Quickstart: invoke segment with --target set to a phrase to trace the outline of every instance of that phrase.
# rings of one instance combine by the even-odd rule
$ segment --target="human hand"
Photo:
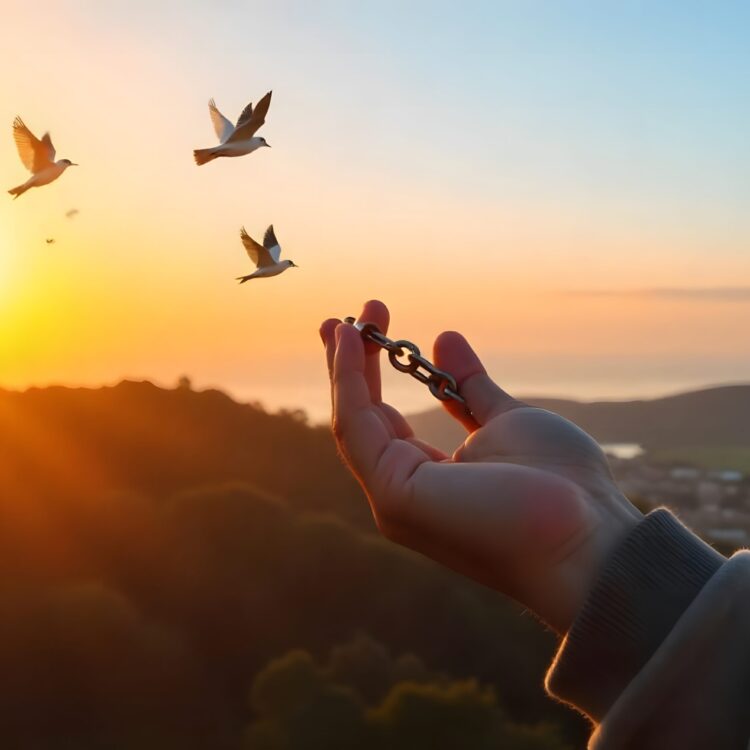
[[[321,327],[332,387],[334,435],[342,455],[367,494],[376,523],[384,535],[516,599],[561,633],[568,629],[611,550],[642,517],[615,486],[603,452],[591,437],[561,416],[518,402],[494,383],[465,339],[456,332],[441,333],[434,345],[435,366],[452,373],[472,415],[456,402],[444,402],[449,412],[466,426],[469,435],[451,458],[416,438],[403,416],[381,399],[379,346],[364,342],[355,327],[330,318]],[[382,302],[368,301],[360,318],[387,332],[390,314]]]

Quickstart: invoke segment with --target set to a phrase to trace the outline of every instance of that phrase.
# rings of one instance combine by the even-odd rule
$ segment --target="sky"
[[[10,135],[13,117],[19,114],[37,135],[50,130],[60,157],[80,163],[54,183],[13,200],[0,194],[0,387],[16,388],[48,384],[95,385],[130,377],[171,385],[184,373],[199,387],[215,386],[272,408],[305,408],[314,420],[325,419],[329,395],[317,326],[326,317],[356,315],[365,299],[380,298],[391,307],[393,335],[416,341],[427,354],[440,330],[460,330],[474,344],[495,379],[515,394],[569,396],[584,399],[646,397],[717,383],[750,381],[750,143],[747,139],[750,7],[745,3],[648,2],[264,2],[42,0],[4,7],[0,38],[0,173],[3,191],[27,180]],[[215,144],[206,104],[211,96],[231,119],[270,89],[275,93],[262,134],[272,146],[242,159],[218,160],[198,169],[191,150]],[[234,278],[251,270],[237,235],[242,224],[258,239],[272,222],[286,255],[300,266],[276,278],[237,285]],[[401,374],[387,374],[386,397],[407,412],[433,404],[423,387]]]

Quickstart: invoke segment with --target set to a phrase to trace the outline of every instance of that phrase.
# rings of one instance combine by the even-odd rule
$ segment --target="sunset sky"
[[[184,372],[200,387],[218,385],[238,398],[306,409],[316,419],[324,417],[328,398],[318,326],[326,316],[356,314],[363,300],[377,296],[391,306],[393,334],[418,342],[429,354],[433,337],[446,328],[459,329],[474,343],[496,379],[512,392],[585,398],[649,396],[712,383],[750,381],[750,182],[749,11],[747,3],[647,2],[264,2],[40,0],[4,8],[0,33],[0,370],[0,386],[113,383],[126,376],[170,385]],[[272,146],[248,157],[195,167],[191,149],[215,144],[205,102],[211,97],[231,120],[270,88],[275,92],[263,134]],[[13,200],[4,191],[28,179],[10,135],[16,114],[39,136],[50,129],[60,157],[81,163],[57,182]],[[234,277],[251,270],[237,235],[242,224],[258,239],[271,221],[294,268],[278,278],[237,286]],[[395,373],[386,380],[391,400],[408,412],[432,404],[422,387]],[[81,213],[70,221],[64,213],[75,206]]]

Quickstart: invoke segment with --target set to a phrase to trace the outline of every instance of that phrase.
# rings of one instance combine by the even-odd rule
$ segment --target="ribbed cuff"
[[[693,534],[666,510],[660,509],[651,513],[635,527],[616,550],[600,576],[563,642],[546,679],[546,687],[550,694],[578,708],[596,722],[600,721],[618,696],[653,654],[703,586],[726,559]]]

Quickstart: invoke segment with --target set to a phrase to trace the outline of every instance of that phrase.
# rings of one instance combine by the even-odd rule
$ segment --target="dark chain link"
[[[347,317],[344,322],[354,325],[361,333],[363,338],[376,344],[388,352],[389,360],[393,367],[399,371],[410,375],[422,383],[426,384],[433,396],[443,401],[452,400],[466,406],[466,402],[459,394],[455,378],[450,374],[435,367],[429,360],[422,356],[418,347],[413,343],[407,340],[390,340],[374,323],[359,322],[353,317]]]

